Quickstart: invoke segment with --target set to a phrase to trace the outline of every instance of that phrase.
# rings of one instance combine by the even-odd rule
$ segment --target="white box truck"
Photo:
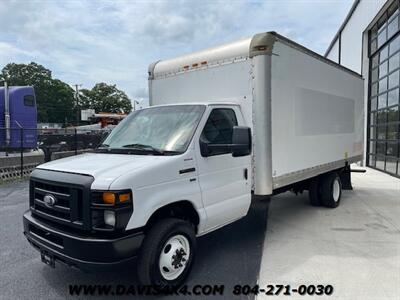
[[[264,197],[291,190],[295,192],[309,191],[311,204],[335,207],[339,204],[342,188],[351,189],[349,164],[361,160],[363,151],[363,82],[359,75],[273,32],[255,34],[251,38],[174,59],[156,62],[149,66],[150,108],[133,112],[118,125],[101,145],[92,153],[57,160],[41,165],[30,176],[30,209],[24,215],[24,233],[31,244],[41,252],[42,261],[54,267],[56,260],[82,269],[91,269],[126,264],[137,257],[138,277],[143,284],[172,285],[182,283],[190,272],[196,252],[196,238],[246,216],[253,195]]]

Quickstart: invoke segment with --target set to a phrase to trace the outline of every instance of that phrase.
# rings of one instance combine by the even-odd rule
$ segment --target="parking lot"
[[[333,209],[321,207],[312,207],[308,205],[307,193],[296,198],[288,193],[273,197],[270,206],[268,224],[260,274],[260,286],[271,284],[284,284],[296,288],[301,285],[333,285],[334,293],[330,296],[317,298],[320,299],[344,299],[355,300],[400,299],[400,180],[367,167],[367,173],[352,173],[353,191],[343,191],[340,207]],[[295,293],[289,299],[312,299],[312,297],[302,296]],[[265,295],[260,295],[257,299],[266,299]],[[281,295],[273,299],[289,298]]]

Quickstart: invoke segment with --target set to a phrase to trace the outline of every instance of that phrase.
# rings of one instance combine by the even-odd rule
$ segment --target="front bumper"
[[[41,252],[54,257],[54,260],[86,271],[93,271],[115,267],[131,262],[137,255],[143,240],[144,236],[143,232],[136,232],[118,237],[108,238],[90,237],[67,233],[46,224],[33,216],[29,210],[23,215],[24,234],[33,247]]]

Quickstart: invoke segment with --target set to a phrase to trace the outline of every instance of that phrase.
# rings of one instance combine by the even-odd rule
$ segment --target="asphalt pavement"
[[[334,209],[309,206],[308,193],[295,197],[290,193],[285,193],[272,198],[269,210],[268,227],[261,266],[259,283],[261,287],[271,284],[290,285],[294,290],[303,285],[332,285],[334,292],[330,295],[303,295],[293,292],[290,296],[282,294],[274,295],[273,299],[307,300],[311,299],[328,300],[340,299],[357,300],[400,300],[400,179],[370,168],[366,168],[367,173],[352,173],[353,190],[343,190],[340,206]],[[270,300],[271,296],[260,293],[258,300]]]
[[[69,285],[73,284],[112,285],[137,285],[136,272],[135,268],[131,266],[117,271],[96,273],[85,273],[57,263],[54,270],[41,262],[39,253],[29,245],[23,234],[22,217],[24,211],[28,209],[28,181],[0,185],[0,299],[81,299],[85,297],[69,296]],[[207,296],[173,296],[172,299],[251,299],[255,297],[243,295],[239,297],[232,294],[233,286],[238,285],[253,285],[257,284],[266,227],[269,201],[254,201],[248,216],[234,223],[198,239],[198,255],[193,269],[187,283],[189,288],[195,285],[224,285],[224,295],[219,297]],[[154,297],[141,297],[137,296],[133,299],[150,299]],[[103,299],[114,299],[110,296]],[[169,297],[160,297],[164,299]]]

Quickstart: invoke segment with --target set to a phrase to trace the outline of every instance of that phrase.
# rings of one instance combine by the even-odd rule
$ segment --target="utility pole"
[[[79,124],[80,117],[79,116],[79,99],[80,101],[79,94],[79,87],[83,85],[81,84],[75,84],[74,87],[75,85],[75,89],[76,93],[75,91],[76,108],[76,126],[80,125]]]

